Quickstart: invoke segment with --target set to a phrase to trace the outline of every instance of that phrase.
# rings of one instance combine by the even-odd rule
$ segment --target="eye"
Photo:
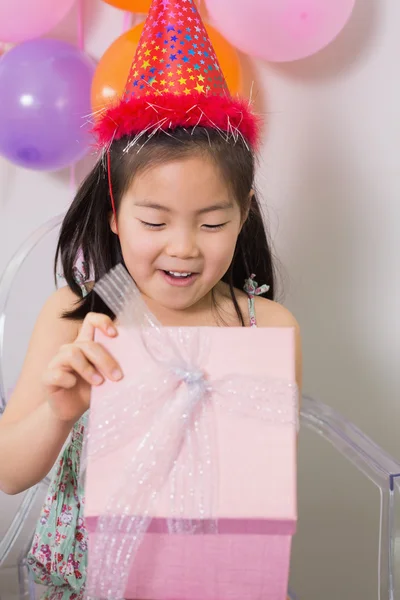
[[[162,228],[165,224],[163,223],[159,224],[151,223],[143,221],[140,221],[142,225],[149,229],[156,230]]]
[[[202,227],[210,231],[217,231],[222,229],[228,224],[226,223],[221,223],[223,224],[211,225],[204,224]]]

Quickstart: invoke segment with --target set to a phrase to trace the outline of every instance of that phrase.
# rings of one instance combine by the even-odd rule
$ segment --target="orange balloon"
[[[127,11],[135,13],[146,13],[150,10],[151,0],[104,0],[109,4],[117,8]]]
[[[235,49],[216,29],[209,25],[206,25],[206,29],[213,47],[217,56],[221,69],[226,81],[231,94],[234,95],[240,91],[242,78],[241,75],[241,67],[238,55]]]
[[[95,115],[102,109],[117,101],[123,94],[130,70],[144,26],[142,22],[115,40],[102,57],[99,62],[93,79],[91,97],[93,111]],[[231,94],[233,95],[239,92],[241,84],[241,71],[240,62],[236,51],[225,39],[221,34],[208,24],[206,28],[212,44],[214,48]]]
[[[130,70],[144,26],[142,22],[119,37],[113,43],[106,51],[100,60],[96,69],[92,84],[91,97],[93,111],[95,115],[98,110],[106,107],[116,102],[123,94]]]
[[[120,9],[134,13],[146,13],[150,10],[151,0],[103,0],[113,6]]]

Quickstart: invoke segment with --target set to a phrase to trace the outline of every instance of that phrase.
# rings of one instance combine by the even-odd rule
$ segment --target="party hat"
[[[151,5],[131,68],[123,97],[118,104],[106,110],[94,128],[101,145],[107,146],[114,140],[128,135],[140,138],[141,134],[161,130],[170,131],[180,127],[191,128],[199,126],[218,130],[227,135],[240,136],[252,147],[256,146],[258,126],[256,117],[250,110],[247,102],[238,98],[232,98],[205,27],[193,0],[153,0]]]

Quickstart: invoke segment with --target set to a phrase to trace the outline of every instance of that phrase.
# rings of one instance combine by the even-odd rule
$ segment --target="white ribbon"
[[[121,325],[136,326],[131,335],[140,335],[144,347],[153,359],[154,367],[149,373],[131,378],[126,375],[123,382],[119,383],[113,396],[105,397],[97,408],[96,429],[89,427],[84,462],[94,460],[137,439],[137,445],[124,469],[123,484],[107,498],[105,512],[99,515],[95,539],[91,545],[86,596],[88,600],[123,600],[130,571],[139,547],[148,528],[161,490],[169,483],[171,516],[167,520],[169,533],[218,533],[215,516],[218,473],[214,408],[218,407],[229,412],[269,423],[298,426],[298,396],[296,384],[287,380],[260,379],[235,375],[211,382],[200,366],[208,349],[208,343],[204,335],[200,337],[196,329],[177,329],[174,336],[160,326],[144,304],[136,287],[122,267],[118,267],[96,286],[104,300],[117,315]]]

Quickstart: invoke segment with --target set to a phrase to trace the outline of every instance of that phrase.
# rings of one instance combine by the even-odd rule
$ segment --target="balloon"
[[[127,11],[135,13],[146,13],[149,11],[152,0],[103,0],[107,3],[117,8]]]
[[[0,123],[0,153],[14,163],[24,167],[39,170],[55,170],[69,165],[83,157],[87,151],[91,139],[89,131],[88,116],[91,112],[90,99],[91,82],[95,68],[94,63],[80,50],[68,43],[50,39],[39,39],[26,42],[16,46],[0,58],[0,96],[1,100]]]
[[[239,58],[237,52],[225,38],[213,27],[207,24],[206,29],[216,54],[229,89],[232,95],[236,94],[239,92],[241,84],[241,68]]]
[[[144,24],[139,24],[115,40],[102,57],[99,62],[93,79],[91,96],[92,100],[92,109],[94,113],[121,98],[123,94],[128,77],[131,65],[140,39]]]
[[[267,60],[276,62],[297,60],[314,54],[329,44],[341,31],[351,16],[356,0],[230,0],[228,9],[226,0],[205,0],[211,18],[223,35],[233,44],[244,52]]]
[[[95,115],[102,109],[113,103],[122,97],[136,50],[143,30],[143,23],[136,26],[118,38],[107,50],[100,60],[93,79],[91,98],[92,98],[92,110]],[[238,93],[241,83],[241,71],[239,58],[234,48],[223,38],[221,34],[208,24],[206,28],[218,58],[229,88],[232,94]]]
[[[117,8],[135,13],[146,13],[150,10],[151,0],[105,0],[108,4],[112,5]]]
[[[4,0],[0,2],[0,40],[3,42],[19,42],[39,37],[48,32],[60,22],[68,13],[75,1],[76,0]]]

